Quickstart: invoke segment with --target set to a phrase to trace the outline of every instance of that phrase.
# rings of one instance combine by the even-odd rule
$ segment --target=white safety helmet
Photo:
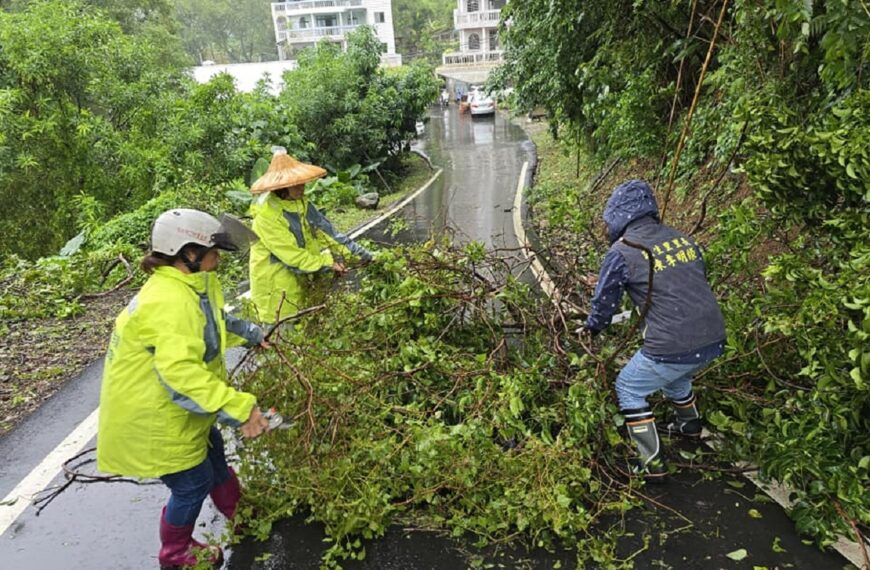
[[[216,248],[232,251],[246,250],[251,241],[257,240],[256,235],[237,219],[225,213],[218,219],[204,212],[192,209],[179,208],[164,212],[155,221],[152,230],[152,251],[172,256],[177,255],[183,247],[189,244],[195,244],[210,248]]]

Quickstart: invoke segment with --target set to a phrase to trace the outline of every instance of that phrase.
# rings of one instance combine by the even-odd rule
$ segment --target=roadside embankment
[[[731,162],[701,166],[681,194],[671,195],[666,222],[691,235],[703,246],[708,275],[726,318],[728,340],[725,354],[696,376],[695,385],[706,422],[720,434],[723,445],[713,453],[691,454],[690,465],[718,462],[758,466],[757,481],[786,484],[783,501],[800,534],[814,538],[819,546],[846,545],[851,560],[864,560],[867,552],[859,546],[870,527],[866,506],[870,500],[870,443],[867,438],[867,374],[866,339],[870,333],[866,239],[853,231],[864,214],[845,202],[828,214],[822,224],[785,215],[764,201],[762,191],[752,186],[747,176],[733,169]],[[538,251],[558,288],[577,306],[588,307],[593,288],[584,277],[596,273],[608,246],[601,220],[604,205],[615,185],[631,178],[645,178],[655,185],[657,165],[649,161],[600,161],[571,144],[569,152],[540,124],[524,125],[537,145],[539,158],[535,186],[528,192],[529,222],[538,239]],[[598,339],[596,349],[607,354],[626,341],[623,357],[639,344],[640,338],[625,339],[623,330],[611,330]],[[655,412],[666,414],[665,402],[656,402]],[[839,539],[852,538],[851,548]]]

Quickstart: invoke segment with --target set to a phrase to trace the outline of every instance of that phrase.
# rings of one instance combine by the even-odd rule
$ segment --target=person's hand
[[[264,340],[260,342],[258,346],[261,348],[266,349],[270,349],[272,348],[272,344],[268,341],[264,339]]]
[[[244,438],[253,439],[258,437],[267,431],[269,424],[267,419],[262,414],[259,408],[255,405],[252,409],[251,413],[247,421],[241,426],[241,431]]]
[[[591,273],[581,277],[581,281],[589,287],[594,289],[597,285],[598,281],[598,275]]]
[[[347,272],[347,267],[340,262],[336,261],[332,264],[332,269],[335,273],[340,274]]]
[[[584,326],[579,328],[575,332],[577,333],[579,341],[582,346],[587,347],[591,346],[593,337],[592,331]]]

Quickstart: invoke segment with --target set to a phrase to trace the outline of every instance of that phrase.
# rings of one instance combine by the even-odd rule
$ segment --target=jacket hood
[[[620,238],[629,224],[634,221],[651,215],[655,220],[659,221],[659,213],[655,197],[651,188],[648,183],[642,180],[630,180],[619,185],[615,188],[607,203],[603,215],[603,219],[607,225],[609,239],[611,244]]]

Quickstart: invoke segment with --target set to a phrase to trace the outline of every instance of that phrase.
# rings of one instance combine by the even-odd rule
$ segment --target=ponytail
[[[152,252],[148,254],[141,260],[140,265],[141,269],[147,274],[151,274],[156,268],[166,266],[172,266],[177,258],[177,256],[170,256],[157,252]]]
[[[182,247],[178,254],[174,255],[170,255],[158,252],[152,252],[146,255],[140,263],[140,267],[145,273],[150,274],[159,267],[170,266],[174,266],[177,261],[181,261],[193,272],[199,271],[199,263],[209,248],[198,244],[190,243]],[[191,262],[187,260],[187,253],[191,251],[194,255],[195,261]]]

